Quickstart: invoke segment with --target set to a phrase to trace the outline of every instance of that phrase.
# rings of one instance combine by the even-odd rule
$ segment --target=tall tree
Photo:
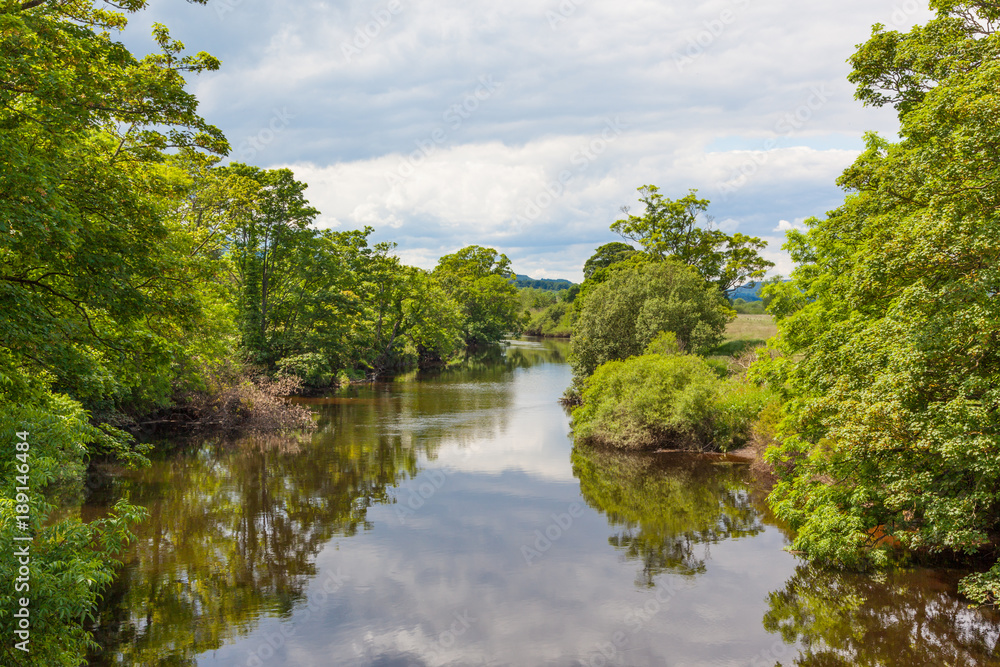
[[[585,263],[583,269],[583,273],[585,280],[590,279],[596,271],[627,259],[637,252],[633,247],[627,244],[619,242],[611,242],[603,245],[597,248],[594,253]]]
[[[13,647],[15,594],[10,586],[0,591],[0,663],[24,665],[79,665],[90,637],[82,626],[130,537],[128,526],[139,514],[124,503],[106,520],[84,524],[78,519],[47,522],[50,505],[43,493],[50,484],[77,481],[90,453],[114,451],[127,461],[139,461],[123,433],[104,424],[92,425],[84,406],[105,416],[130,398],[157,399],[162,389],[156,381],[178,350],[174,333],[197,320],[197,306],[189,300],[191,266],[173,238],[161,201],[169,186],[158,168],[165,149],[190,147],[222,152],[228,149],[221,133],[198,116],[196,99],[184,89],[185,75],[218,68],[218,61],[206,54],[188,57],[162,26],[153,28],[161,52],[138,60],[110,34],[126,25],[125,14],[145,7],[141,0],[96,6],[91,1],[0,1],[0,339],[0,580],[15,580],[14,536],[31,535],[31,652]],[[16,519],[23,504],[30,505],[28,522]],[[16,465],[31,468],[19,481]],[[23,454],[31,463],[19,463],[16,454]],[[31,451],[16,447],[26,441]]]
[[[376,376],[380,376],[393,369],[403,366],[409,356],[415,356],[418,363],[445,359],[461,344],[462,316],[457,305],[442,288],[435,277],[420,269],[403,265],[391,252],[395,249],[395,244],[381,243],[375,246],[365,278],[368,284],[368,311],[370,339],[366,346],[369,351],[367,362]]]
[[[269,170],[237,163],[226,167],[224,171],[254,182],[256,187],[249,201],[242,207],[230,212],[236,220],[231,251],[238,281],[239,314],[243,346],[256,361],[269,365],[277,360],[275,346],[269,332],[269,325],[295,288],[293,283],[299,250],[315,236],[316,232],[308,227],[319,212],[308,204],[304,194],[307,185],[296,180],[289,169]]]
[[[886,561],[884,535],[918,553],[995,554],[1000,528],[1000,305],[1000,133],[996,105],[1000,95],[1000,10],[994,2],[936,1],[937,18],[904,34],[886,31],[879,24],[851,60],[859,98],[871,105],[894,104],[899,112],[901,139],[897,144],[869,134],[866,150],[838,181],[851,195],[825,220],[811,220],[808,233],[790,233],[788,247],[799,266],[792,275],[804,298],[783,302],[780,339],[787,356],[759,369],[782,381],[788,399],[779,448],[771,455],[783,477],[771,497],[779,515],[798,529],[795,546],[815,558],[843,562]],[[980,602],[1000,599],[1000,565],[989,574],[966,579],[964,590]]]
[[[693,268],[706,280],[715,284],[722,292],[727,293],[736,287],[762,278],[773,263],[762,258],[758,252],[768,245],[759,238],[736,233],[729,235],[719,230],[699,226],[710,202],[706,199],[698,199],[694,189],[681,199],[673,200],[663,197],[656,186],[648,185],[638,188],[646,211],[641,216],[631,215],[627,206],[622,210],[629,216],[614,223],[610,228],[625,238],[640,244],[647,253],[661,259],[671,257]]]
[[[718,344],[727,324],[735,315],[720,292],[700,278],[694,270],[675,261],[652,262],[641,255],[611,267],[606,281],[590,286],[577,301],[580,313],[573,324],[571,364],[579,381],[593,373],[601,364],[638,355],[662,332],[673,332],[685,349],[702,352]]]
[[[497,343],[510,334],[519,332],[522,326],[518,294],[508,258],[494,249],[473,245],[462,249],[455,253],[441,257],[433,274],[460,307],[464,318],[463,329],[465,341],[467,345]]]

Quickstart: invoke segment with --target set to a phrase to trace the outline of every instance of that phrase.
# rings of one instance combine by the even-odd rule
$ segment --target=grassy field
[[[728,325],[723,343],[713,351],[713,356],[734,356],[745,350],[762,345],[777,333],[777,327],[771,315],[755,315],[739,314],[736,319]]]

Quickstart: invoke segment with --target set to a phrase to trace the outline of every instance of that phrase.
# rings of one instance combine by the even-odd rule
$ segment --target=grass
[[[777,327],[772,317],[767,314],[761,315],[739,314],[736,319],[727,326],[723,343],[713,350],[710,356],[727,358],[737,356],[742,352],[764,344],[766,340],[777,334]]]

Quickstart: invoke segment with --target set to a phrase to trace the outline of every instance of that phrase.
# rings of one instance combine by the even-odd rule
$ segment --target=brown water
[[[745,465],[723,459],[680,454],[630,455],[572,448],[568,417],[556,400],[570,381],[564,342],[515,342],[502,354],[485,354],[458,368],[308,401],[320,416],[320,430],[313,435],[237,443],[202,442],[162,457],[148,470],[119,475],[82,509],[89,517],[124,493],[151,511],[131,557],[105,604],[97,629],[103,650],[93,656],[93,665],[346,666],[535,665],[567,666],[1000,665],[1000,618],[994,613],[968,609],[955,594],[956,573],[920,570],[881,576],[850,575],[813,569],[782,550],[788,540],[751,490]]]

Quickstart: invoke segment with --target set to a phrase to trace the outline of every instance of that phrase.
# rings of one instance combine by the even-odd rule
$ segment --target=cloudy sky
[[[582,264],[598,245],[618,239],[609,229],[625,204],[638,211],[636,187],[653,183],[673,199],[693,188],[713,202],[709,211],[720,228],[765,237],[770,245],[767,254],[784,274],[792,267],[781,249],[783,230],[836,207],[843,197],[834,180],[859,152],[865,130],[894,135],[897,125],[892,110],[865,109],[853,99],[846,60],[877,23],[904,30],[929,17],[925,4],[912,0],[843,0],[815,3],[787,0],[491,0],[212,0],[207,7],[173,0],[152,0],[149,10],[134,16],[122,40],[138,54],[151,51],[150,25],[160,21],[193,52],[206,51],[222,60],[222,70],[191,79],[203,116],[223,130],[234,148],[231,159],[269,167],[289,166],[309,187],[310,201],[322,212],[318,226],[339,229],[375,227],[375,240],[394,240],[406,262],[432,269],[438,257],[470,244],[488,245],[510,256],[517,273],[580,280]]]

